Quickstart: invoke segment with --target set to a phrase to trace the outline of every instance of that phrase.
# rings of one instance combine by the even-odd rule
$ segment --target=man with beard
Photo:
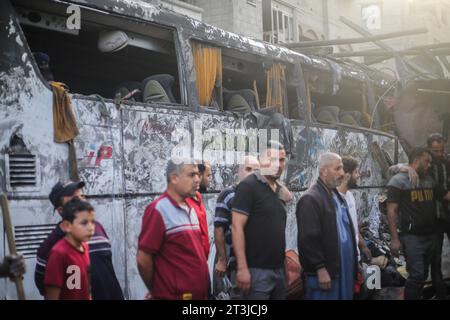
[[[199,190],[195,194],[195,195],[186,199],[186,203],[195,210],[199,221],[202,239],[203,248],[206,256],[208,258],[210,250],[210,246],[208,228],[207,215],[205,207],[203,201],[202,196],[200,192],[206,192],[209,186],[212,181],[212,173],[210,164],[206,162],[198,163],[198,168],[200,180]]]
[[[360,178],[359,166],[358,161],[354,158],[350,156],[343,156],[342,159],[343,167],[345,174],[342,182],[337,188],[341,195],[347,202],[348,208],[354,229],[356,240],[358,244],[357,248],[358,256],[358,261],[361,260],[361,252],[363,253],[367,261],[370,261],[372,257],[371,253],[366,244],[359,231],[359,227],[358,218],[355,199],[352,193],[349,189],[355,189],[358,185],[358,181]]]
[[[432,257],[436,228],[436,211],[435,202],[443,199],[448,200],[449,196],[427,173],[432,160],[430,151],[424,148],[414,148],[409,155],[409,166],[415,170],[419,177],[418,187],[413,187],[407,173],[401,172],[392,177],[388,184],[388,197],[387,202],[388,220],[391,237],[391,253],[397,257],[402,246],[406,259],[406,266],[409,276],[406,282],[404,296],[405,300],[416,300],[422,297],[423,289]],[[397,214],[400,213],[399,225],[397,230]]]
[[[166,191],[146,208],[142,221],[142,227],[138,242],[137,263],[139,272],[149,292],[146,298],[160,299],[199,300],[208,299],[208,268],[205,253],[202,246],[201,233],[196,211],[187,203],[186,198],[195,196],[199,187],[200,179],[197,165],[188,160],[177,159],[169,161],[166,172],[168,185]]]
[[[437,225],[436,242],[434,249],[431,265],[431,274],[433,286],[436,292],[436,298],[440,300],[446,299],[447,294],[447,289],[443,277],[441,268],[442,266],[442,251],[444,236],[445,233],[450,241],[450,217],[449,202],[445,201],[436,201],[436,207],[438,223]],[[432,154],[432,164],[430,169],[430,173],[434,180],[442,190],[449,191],[449,167],[445,155],[445,140],[441,134],[436,133],[430,135],[427,140],[427,146]]]
[[[266,150],[260,150],[260,170],[246,177],[236,188],[234,201],[232,207],[232,244],[237,264],[236,281],[237,287],[242,293],[244,299],[253,300],[282,300],[286,298],[286,284],[284,267],[285,251],[285,245],[286,209],[282,199],[280,199],[279,192],[282,187],[277,181],[280,177],[285,167],[286,155],[284,148],[279,142],[269,141]]]
[[[319,179],[302,196],[297,205],[296,211],[298,231],[298,244],[300,261],[307,277],[306,281],[305,298],[311,300],[353,300],[353,292],[358,268],[357,263],[356,238],[350,215],[345,201],[336,189],[342,183],[345,174],[343,168],[341,157],[334,153],[324,153],[319,158]]]
[[[212,170],[211,165],[207,162],[203,162],[199,164],[198,165],[201,182],[200,180],[200,184],[199,191],[203,193],[207,191],[212,181]]]

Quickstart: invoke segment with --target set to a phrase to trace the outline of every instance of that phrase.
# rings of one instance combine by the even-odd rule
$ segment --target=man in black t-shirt
[[[284,148],[279,142],[269,141],[266,149],[260,151],[260,163],[261,171],[250,175],[241,182],[236,189],[235,196],[232,207],[232,242],[237,264],[236,282],[238,288],[242,291],[244,299],[255,300],[266,300],[270,299],[281,300],[286,298],[286,289],[284,265],[285,245],[286,207],[279,195],[280,185],[277,181],[280,177],[285,167],[286,154]]]
[[[436,244],[434,250],[431,266],[431,275],[433,287],[436,293],[435,295],[437,299],[442,300],[446,299],[448,292],[443,278],[442,269],[442,254],[444,235],[445,233],[450,241],[450,217],[449,202],[445,201],[437,201],[436,204],[437,217],[438,221],[436,233]],[[438,185],[444,190],[450,190],[450,167],[445,155],[445,147],[446,141],[440,133],[434,133],[429,136],[427,140],[427,146],[432,154],[432,165],[430,169],[430,174]]]
[[[427,173],[431,165],[431,152],[424,148],[414,148],[409,155],[409,166],[414,169],[420,177],[418,186],[413,187],[407,173],[401,172],[392,177],[388,184],[388,195],[387,204],[389,227],[391,235],[391,252],[395,255],[399,255],[400,245],[404,251],[409,275],[405,287],[405,300],[416,300],[421,298],[425,281],[427,277],[433,251],[434,240],[436,229],[436,209],[435,204],[437,200],[447,199],[448,195],[435,182]],[[400,214],[399,224],[400,234],[397,229],[397,213]]]

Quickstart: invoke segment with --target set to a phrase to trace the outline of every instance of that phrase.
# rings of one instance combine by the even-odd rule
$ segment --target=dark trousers
[[[447,289],[443,279],[442,270],[442,250],[444,238],[444,234],[446,234],[449,241],[450,241],[450,223],[441,222],[443,223],[439,223],[438,231],[435,238],[435,244],[431,266],[431,274],[433,287],[436,293],[436,298],[441,300],[446,299],[447,294]]]
[[[409,275],[405,285],[404,300],[418,300],[422,298],[423,288],[428,275],[428,271],[431,263],[435,241],[435,235],[422,235],[402,234],[401,240],[406,260],[406,268]]]

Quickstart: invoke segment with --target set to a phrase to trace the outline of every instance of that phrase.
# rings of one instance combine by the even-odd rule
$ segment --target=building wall
[[[283,42],[287,42],[311,39],[331,39],[355,37],[361,36],[339,20],[341,15],[360,25],[366,26],[366,22],[363,18],[362,10],[371,5],[379,6],[381,13],[379,23],[380,28],[369,30],[374,34],[378,34],[422,27],[428,27],[429,33],[420,35],[385,40],[386,43],[397,49],[403,49],[413,46],[450,41],[450,0],[305,0],[159,0],[167,7],[205,22],[232,32],[258,39],[263,39],[273,41],[273,37],[269,38],[268,34],[272,28],[272,9],[279,10],[292,18],[292,30],[293,36],[287,40],[281,37]],[[377,48],[374,44],[370,43],[335,48],[335,51],[350,50],[364,50]]]
[[[263,23],[262,4],[262,0],[255,0],[251,1],[243,0],[233,0],[233,28],[233,32],[257,39],[262,40],[263,36]]]
[[[440,42],[446,42],[450,40],[450,1],[446,0],[398,0],[394,1],[384,0],[361,0],[345,1],[343,0],[338,3],[350,2],[351,6],[350,10],[346,11],[350,14],[346,15],[342,11],[338,13],[349,18],[360,25],[366,25],[361,13],[364,7],[373,4],[380,5],[381,11],[380,28],[369,30],[374,34],[379,34],[424,27],[428,28],[428,33],[424,34],[399,38],[382,41],[397,49],[404,49],[413,46],[429,44]],[[375,47],[372,43],[357,46],[363,50]],[[359,34],[354,33],[355,37]]]
[[[194,5],[192,0],[187,0],[183,1],[177,0],[161,0],[160,2],[163,6],[164,7],[174,11],[181,14],[186,15],[190,17],[201,21],[202,19],[203,9],[200,7]]]
[[[207,23],[226,30],[234,32],[233,23],[234,16],[233,15],[233,0],[193,0],[195,5],[202,8],[204,10],[203,17],[203,21]]]

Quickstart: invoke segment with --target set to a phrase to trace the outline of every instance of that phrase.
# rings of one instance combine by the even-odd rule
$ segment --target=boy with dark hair
[[[110,242],[106,232],[100,222],[95,221],[95,229],[93,238],[88,242],[92,267],[91,279],[92,281],[92,298],[95,300],[124,300],[122,290],[116,276],[112,262],[112,255]],[[37,260],[35,272],[35,283],[41,295],[44,295],[44,276],[49,255],[52,248],[65,234],[62,228],[62,222],[60,222],[39,248],[37,252]],[[77,182],[70,181],[65,183],[58,182],[52,189],[49,198],[56,211],[62,215],[64,205],[73,199],[85,200],[85,196],[83,190],[85,183],[81,181]]]
[[[45,287],[45,298],[48,300],[91,300],[89,277],[90,267],[89,251],[87,241],[94,235],[95,227],[95,215],[94,208],[88,203],[78,199],[73,199],[64,206],[62,214],[62,222],[61,226],[65,233],[64,238],[58,241],[51,250],[46,269],[44,281]]]

